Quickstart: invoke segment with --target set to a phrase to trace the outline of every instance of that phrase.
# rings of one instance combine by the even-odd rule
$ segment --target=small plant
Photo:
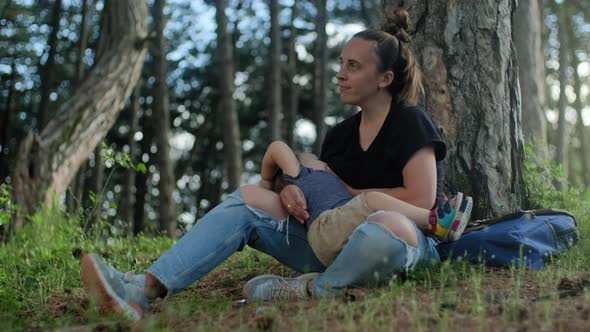
[[[104,162],[106,167],[111,169],[104,184],[100,193],[96,193],[92,191],[89,192],[89,198],[91,203],[89,208],[84,211],[82,219],[87,230],[94,216],[100,212],[96,211],[103,205],[105,191],[115,171],[120,168],[128,169],[145,174],[146,172],[146,165],[140,162],[136,164],[132,162],[130,155],[124,152],[115,150],[112,146],[108,146],[105,142],[102,142],[101,147],[101,157]],[[112,202],[111,207],[116,209],[116,204]]]

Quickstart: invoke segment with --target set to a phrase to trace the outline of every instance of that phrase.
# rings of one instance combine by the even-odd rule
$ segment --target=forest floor
[[[110,223],[87,230],[77,218],[66,214],[57,207],[46,209],[32,216],[29,224],[7,243],[0,243],[0,331],[232,331],[236,330],[253,331],[434,331],[590,331],[590,210],[585,206],[576,210],[580,239],[577,244],[538,271],[522,267],[493,268],[461,261],[445,262],[429,269],[412,271],[406,280],[395,279],[380,288],[362,289],[340,298],[243,304],[241,290],[246,281],[258,275],[271,273],[288,277],[297,276],[296,272],[280,264],[271,257],[248,247],[232,256],[212,272],[184,291],[156,302],[141,321],[131,321],[119,315],[98,313],[93,299],[84,292],[80,279],[80,257],[82,252],[98,252],[110,264],[122,271],[142,271],[173,244],[171,239],[162,237],[112,235]]]
[[[538,271],[522,268],[492,268],[461,263],[445,264],[437,271],[423,271],[405,281],[394,281],[388,286],[375,289],[362,289],[347,297],[332,299],[317,299],[268,303],[240,304],[242,286],[250,278],[260,273],[272,273],[294,277],[294,272],[252,250],[234,256],[219,268],[188,289],[166,300],[158,301],[142,321],[134,322],[115,316],[98,315],[81,288],[68,289],[50,294],[47,301],[47,319],[55,323],[63,319],[64,326],[49,324],[60,331],[135,331],[152,330],[191,331],[203,330],[208,331],[259,330],[288,331],[316,330],[337,331],[375,330],[410,331],[579,331],[590,329],[590,272],[571,273],[555,268]],[[27,325],[27,330],[43,330],[49,327],[33,322]]]

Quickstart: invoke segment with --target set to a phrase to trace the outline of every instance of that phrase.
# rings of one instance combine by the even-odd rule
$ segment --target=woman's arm
[[[262,186],[267,189],[271,189],[273,177],[275,176],[279,169],[283,171],[283,173],[295,178],[299,174],[300,164],[295,154],[288,145],[280,141],[273,141],[268,147],[262,161],[261,173],[262,181]]]
[[[415,152],[406,164],[402,172],[404,186],[395,188],[384,188],[354,189],[347,185],[346,186],[349,192],[354,196],[364,192],[375,191],[382,192],[418,207],[428,209],[432,208],[436,199],[437,178],[436,167],[436,161],[433,146],[428,146],[422,148]]]

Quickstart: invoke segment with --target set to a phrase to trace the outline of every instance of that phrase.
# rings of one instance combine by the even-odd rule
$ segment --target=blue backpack
[[[470,222],[459,240],[452,242],[440,243],[437,247],[442,260],[461,257],[473,263],[483,263],[490,266],[507,266],[523,264],[533,269],[541,269],[552,256],[564,252],[577,243],[580,236],[574,216],[565,211],[554,209],[543,209],[539,210],[523,211],[507,215],[500,218]]]

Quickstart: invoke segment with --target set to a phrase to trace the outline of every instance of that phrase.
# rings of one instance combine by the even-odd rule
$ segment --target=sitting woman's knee
[[[414,223],[405,216],[399,213],[391,211],[381,211],[370,216],[367,220],[369,222],[377,223],[383,226],[393,234],[411,246],[418,247],[418,239]]]

